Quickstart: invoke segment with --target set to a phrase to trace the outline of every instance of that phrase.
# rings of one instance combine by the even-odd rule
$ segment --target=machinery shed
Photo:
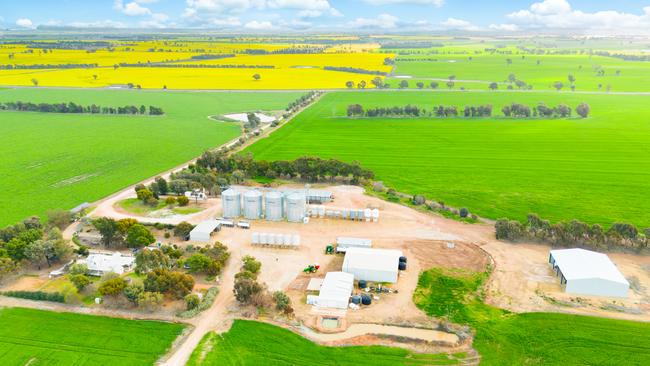
[[[372,240],[370,239],[350,237],[337,237],[336,242],[336,250],[338,253],[342,253],[346,252],[349,248],[370,248],[372,245]]]
[[[194,242],[211,243],[211,234],[214,232],[219,230],[222,224],[220,220],[208,220],[200,222],[190,233],[190,237],[189,240]]]
[[[399,263],[402,252],[398,250],[386,249],[358,248],[348,248],[346,252],[342,268],[343,272],[353,274],[355,279],[377,282],[397,283],[399,268]]]
[[[314,189],[309,189],[305,191],[308,203],[324,203],[329,202],[333,200],[333,196],[332,192],[324,190]]]
[[[320,307],[344,309],[347,309],[350,297],[352,293],[354,285],[354,276],[351,274],[343,272],[328,272],[325,277],[320,288],[320,291],[315,304]]]
[[[560,277],[560,283],[566,285],[565,292],[573,294],[589,295],[613,297],[628,297],[629,283],[621,273],[613,262],[605,254],[573,247],[572,249],[550,250],[549,262],[552,266],[557,276]]]

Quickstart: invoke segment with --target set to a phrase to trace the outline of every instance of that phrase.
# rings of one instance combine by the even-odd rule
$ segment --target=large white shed
[[[398,250],[386,249],[358,248],[353,247],[347,249],[341,271],[353,274],[355,279],[377,282],[397,283],[399,267],[399,259],[402,255],[402,252]]]
[[[350,297],[352,293],[354,285],[354,276],[351,274],[343,272],[328,272],[325,277],[320,288],[320,291],[315,304],[320,307],[347,309]]]
[[[566,284],[565,292],[575,294],[615,297],[628,297],[629,283],[608,256],[604,254],[578,248],[570,249],[550,250],[549,260],[557,276],[560,276],[560,284]]]
[[[189,241],[196,242],[211,243],[211,235],[214,231],[218,231],[221,226],[221,222],[217,220],[208,220],[200,222],[190,233]]]

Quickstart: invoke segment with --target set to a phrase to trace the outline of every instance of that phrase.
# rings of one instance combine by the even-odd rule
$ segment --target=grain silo
[[[271,191],[266,194],[265,199],[265,216],[266,220],[273,221],[281,221],[284,216],[284,199],[283,195],[279,192],[275,191]]]
[[[222,192],[223,218],[235,218],[241,216],[241,194],[237,191],[231,188]]]
[[[262,214],[262,193],[258,190],[248,190],[244,195],[243,201],[244,209],[244,218],[252,220],[259,219]]]
[[[296,192],[290,194],[286,197],[287,211],[287,220],[291,222],[302,222],[305,216],[306,208],[306,198],[304,194]]]

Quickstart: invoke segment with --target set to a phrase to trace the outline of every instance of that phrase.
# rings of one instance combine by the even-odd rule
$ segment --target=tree
[[[178,196],[176,200],[179,206],[187,206],[189,203],[189,199],[188,197],[183,195],[184,196]]]
[[[418,88],[419,89],[423,89],[424,85],[424,83],[422,82],[417,82],[416,85]]]
[[[273,295],[274,300],[276,304],[276,309],[283,312],[287,314],[293,313],[293,309],[291,306],[291,300],[284,292],[280,291],[276,291]]]
[[[98,76],[97,74],[94,74],[92,75],[94,80],[97,80]]]
[[[243,258],[243,267],[242,265],[243,270],[246,270],[252,272],[250,273],[258,274],[261,268],[261,262],[257,261],[254,257],[248,255]]]
[[[569,74],[567,78],[570,84],[576,83],[575,82],[576,80],[574,75],[570,74]]]
[[[166,195],[169,191],[168,183],[165,179],[161,177],[157,177],[155,180],[155,185],[157,192],[155,192],[159,195]]]
[[[235,183],[239,184],[243,182],[245,178],[245,175],[243,171],[239,170],[236,170],[232,172],[231,177],[235,182]]]
[[[184,263],[189,267],[189,273],[198,273],[205,272],[213,261],[212,259],[205,255],[200,253],[195,253],[190,256]]]
[[[155,242],[155,238],[151,232],[144,226],[140,224],[137,224],[130,227],[128,231],[126,239],[126,243],[129,248],[141,248],[146,246]]]
[[[514,83],[517,79],[515,74],[511,73],[508,76],[508,80],[510,83]]]
[[[466,218],[469,214],[469,210],[467,208],[463,207],[459,210],[459,216],[462,218]]]
[[[11,258],[5,257],[0,257],[0,281],[16,270],[18,269],[18,267],[17,263],[12,260]]]
[[[122,292],[128,284],[124,279],[120,277],[109,279],[101,283],[98,289],[98,293],[104,296],[116,296],[122,293]]]
[[[352,81],[347,81],[346,84],[345,84],[348,89],[350,89],[354,87],[354,82]]]
[[[556,81],[553,85],[556,90],[559,91],[563,88],[564,84],[562,82],[558,81]]]
[[[376,77],[372,79],[371,82],[377,89],[382,88],[383,84],[383,81],[381,77]]]
[[[189,235],[190,231],[193,230],[194,227],[195,226],[185,221],[183,221],[176,225],[174,229],[174,234],[175,236],[183,238]]]
[[[69,272],[70,275],[87,275],[88,273],[88,269],[87,265],[83,264],[76,263],[71,266]]]
[[[36,87],[40,84],[39,83],[38,79],[32,78],[31,80],[32,84]]]
[[[62,230],[68,226],[73,220],[73,216],[70,211],[57,209],[58,210],[51,210],[47,212],[48,222],[49,225],[54,226]]]
[[[142,201],[143,203],[151,205],[155,205],[157,202],[152,191],[146,188],[139,190],[136,192],[138,200]]]
[[[90,280],[86,275],[82,274],[78,274],[76,275],[71,275],[70,274],[69,279],[77,289],[79,291],[81,291],[92,282]]]
[[[245,278],[241,278],[235,280],[233,291],[237,300],[238,301],[243,304],[250,304],[253,297],[260,293],[264,290],[262,286],[258,282],[253,279]]]
[[[446,84],[449,89],[451,89],[454,87],[455,83],[452,81],[448,81]]]
[[[495,82],[493,82],[489,84],[489,88],[492,90],[494,90],[498,89],[498,84]]]
[[[439,83],[435,81],[432,81],[430,84],[431,89],[437,89],[439,85]]]
[[[152,250],[140,250],[136,256],[135,262],[136,264],[135,270],[137,274],[144,274],[156,269],[169,269],[171,266],[171,258],[162,251],[163,250],[156,249]]]
[[[259,81],[261,79],[261,75],[257,73],[253,75],[253,79],[256,81]]]
[[[409,86],[409,84],[407,80],[401,80],[399,84],[399,86],[401,89],[406,88],[410,87]]]
[[[138,283],[131,283],[124,288],[123,292],[125,296],[133,305],[137,305],[137,301],[139,297],[144,291],[144,287],[142,284]]]
[[[169,294],[178,299],[182,299],[192,291],[195,282],[192,276],[176,271],[171,271],[167,269],[157,269],[148,273],[144,283],[145,290],[151,292],[157,292]]]
[[[588,117],[590,110],[590,106],[586,103],[580,103],[576,108],[576,113],[582,117],[583,118],[584,118]]]
[[[421,205],[425,203],[426,202],[426,198],[422,195],[415,195],[412,200],[412,203],[416,205]]]
[[[133,226],[139,223],[138,222],[138,221],[132,218],[125,218],[117,221],[117,230],[120,235],[125,236],[127,235],[129,229]]]
[[[24,249],[24,254],[25,258],[37,266],[40,271],[42,263],[46,260],[46,247],[45,240],[37,240],[33,242],[28,244],[27,243]],[[48,261],[48,266],[50,265]]]
[[[105,217],[101,217],[92,221],[93,226],[97,229],[102,237],[102,244],[109,248],[111,244],[115,241],[116,234],[118,234],[117,223],[114,219]]]
[[[138,307],[144,310],[149,312],[153,312],[160,308],[163,302],[163,294],[156,292],[147,292],[145,291],[140,294],[137,299],[137,303]]]
[[[190,294],[185,297],[186,309],[188,310],[192,310],[198,307],[200,303],[200,299],[198,295],[194,294]]]
[[[365,80],[361,80],[358,84],[357,87],[361,89],[365,89],[365,88],[367,84]]]

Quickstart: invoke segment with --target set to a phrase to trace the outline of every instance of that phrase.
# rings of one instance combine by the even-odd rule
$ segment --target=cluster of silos
[[[356,221],[377,222],[379,217],[379,209],[328,209],[323,206],[311,206],[309,210],[309,216],[316,218],[329,218],[349,220]]]
[[[300,244],[300,236],[295,234],[268,233],[263,233],[253,232],[252,235],[252,245],[269,246],[273,246],[285,248],[297,248]]]
[[[234,189],[228,189],[222,192],[223,218],[235,218],[243,215],[246,219],[253,220],[259,219],[263,217],[270,221],[280,221],[285,218],[291,222],[303,222],[306,212],[306,197],[304,193],[298,192],[292,192],[286,195],[276,191],[269,192],[264,196],[260,190],[249,190],[243,194],[243,207],[242,204],[242,194]]]

